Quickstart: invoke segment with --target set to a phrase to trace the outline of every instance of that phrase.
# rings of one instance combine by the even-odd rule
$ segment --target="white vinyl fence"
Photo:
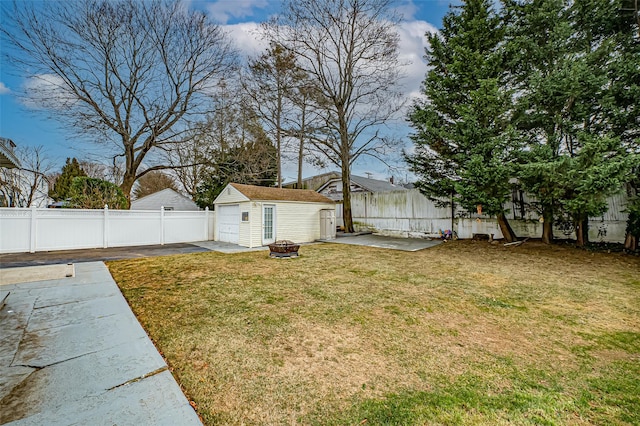
[[[416,189],[405,191],[370,193],[352,193],[352,217],[357,231],[369,230],[380,234],[407,237],[438,237],[440,231],[452,229],[456,232],[459,238],[472,238],[474,234],[494,234],[495,239],[503,237],[495,218],[459,209],[452,213],[451,208],[440,208]],[[622,193],[608,198],[608,210],[603,216],[591,218],[589,224],[589,237],[591,241],[624,242],[627,217],[625,210],[627,199],[626,194]],[[508,206],[511,212],[508,216],[509,222],[518,237],[540,238],[542,234],[542,225],[537,214],[526,206],[533,201],[522,195],[518,198],[514,194],[514,201]],[[554,227],[555,238],[576,238],[573,230]],[[337,204],[336,209],[337,225],[343,225],[342,204]]]
[[[149,245],[212,240],[214,232],[214,212],[204,211],[167,211],[163,210],[151,211],[110,210],[60,209],[18,208],[0,208],[0,253],[31,252],[40,251]]]

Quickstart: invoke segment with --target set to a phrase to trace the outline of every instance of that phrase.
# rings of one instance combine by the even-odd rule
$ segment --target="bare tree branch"
[[[343,209],[346,232],[353,232],[350,187],[351,165],[363,154],[379,152],[379,146],[391,140],[382,137],[373,129],[396,116],[403,104],[398,84],[402,74],[402,65],[398,58],[398,35],[394,28],[398,21],[392,10],[392,0],[287,0],[284,6],[282,16],[264,27],[267,37],[295,54],[300,68],[309,76],[318,94],[312,107],[321,114],[323,124],[309,140],[316,150],[324,152],[328,160],[341,167],[343,184]]]
[[[1,30],[10,44],[10,59],[22,67],[32,80],[27,96],[31,105],[46,109],[52,117],[64,121],[77,132],[94,136],[98,142],[117,141],[118,151],[113,154],[124,157],[124,170],[121,187],[128,198],[135,179],[142,175],[138,171],[145,159],[161,145],[180,142],[179,134],[184,131],[188,120],[204,116],[209,108],[209,94],[221,78],[237,67],[237,54],[228,37],[219,26],[211,24],[203,13],[188,10],[182,3],[168,0],[149,2],[130,0],[83,0],[71,2],[47,2],[40,4],[14,2],[11,24]]]

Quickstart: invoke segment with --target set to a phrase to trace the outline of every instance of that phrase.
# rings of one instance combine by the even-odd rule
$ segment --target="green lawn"
[[[266,251],[230,255],[210,253],[110,262],[109,268],[143,326],[155,342],[206,424],[324,424],[346,425],[369,424],[640,424],[640,258],[618,254],[594,253],[561,246],[548,247],[534,241],[511,249],[485,242],[458,241],[415,253],[333,244],[303,246],[298,259],[269,259]]]

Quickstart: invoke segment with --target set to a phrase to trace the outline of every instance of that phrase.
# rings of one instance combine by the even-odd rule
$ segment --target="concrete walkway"
[[[440,240],[433,240],[409,238],[397,238],[385,236],[369,234],[362,234],[364,235],[346,236],[340,236],[334,240],[326,241],[332,243],[366,246],[380,248],[407,251],[413,252],[435,246],[443,242]]]
[[[0,312],[0,424],[21,425],[201,425],[199,419],[170,373],[164,361],[136,319],[102,261],[75,264],[75,276],[36,282],[1,285],[0,292],[9,294]]]

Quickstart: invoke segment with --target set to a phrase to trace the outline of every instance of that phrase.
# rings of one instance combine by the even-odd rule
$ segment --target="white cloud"
[[[428,45],[425,34],[438,32],[436,27],[425,21],[414,20],[401,22],[396,29],[400,37],[399,44],[399,60],[407,65],[404,70],[405,77],[403,84],[406,96],[411,97],[418,95],[427,70],[426,63],[424,59],[425,49]],[[260,37],[260,23],[247,22],[237,24],[223,26],[244,56],[251,57],[261,54],[268,46],[268,42]]]
[[[63,80],[58,76],[51,74],[40,74],[28,78],[23,85],[26,96],[21,101],[26,107],[34,109],[46,108],[53,109],[62,109],[70,107],[77,99],[67,90]]]
[[[254,7],[262,9],[268,6],[267,0],[220,0],[207,6],[207,10],[213,19],[225,25],[231,18],[242,18],[252,16]]]
[[[401,62],[408,63],[404,70],[406,77],[404,83],[406,96],[412,98],[420,94],[420,90],[421,84],[424,79],[427,69],[426,62],[424,58],[425,53],[425,49],[428,45],[426,37],[426,33],[434,33],[438,30],[432,25],[425,21],[419,21],[415,20],[400,23],[397,30],[400,37],[399,46],[399,54]]]
[[[268,47],[268,43],[266,40],[262,40],[259,32],[260,28],[260,24],[253,22],[246,22],[237,24],[223,26],[223,28],[229,35],[243,55],[251,57],[261,53]]]
[[[408,20],[413,20],[418,10],[418,8],[412,0],[407,0],[409,1],[404,2],[396,7],[395,10],[403,19]]]
[[[2,82],[0,82],[0,95],[8,94],[12,91]]]

